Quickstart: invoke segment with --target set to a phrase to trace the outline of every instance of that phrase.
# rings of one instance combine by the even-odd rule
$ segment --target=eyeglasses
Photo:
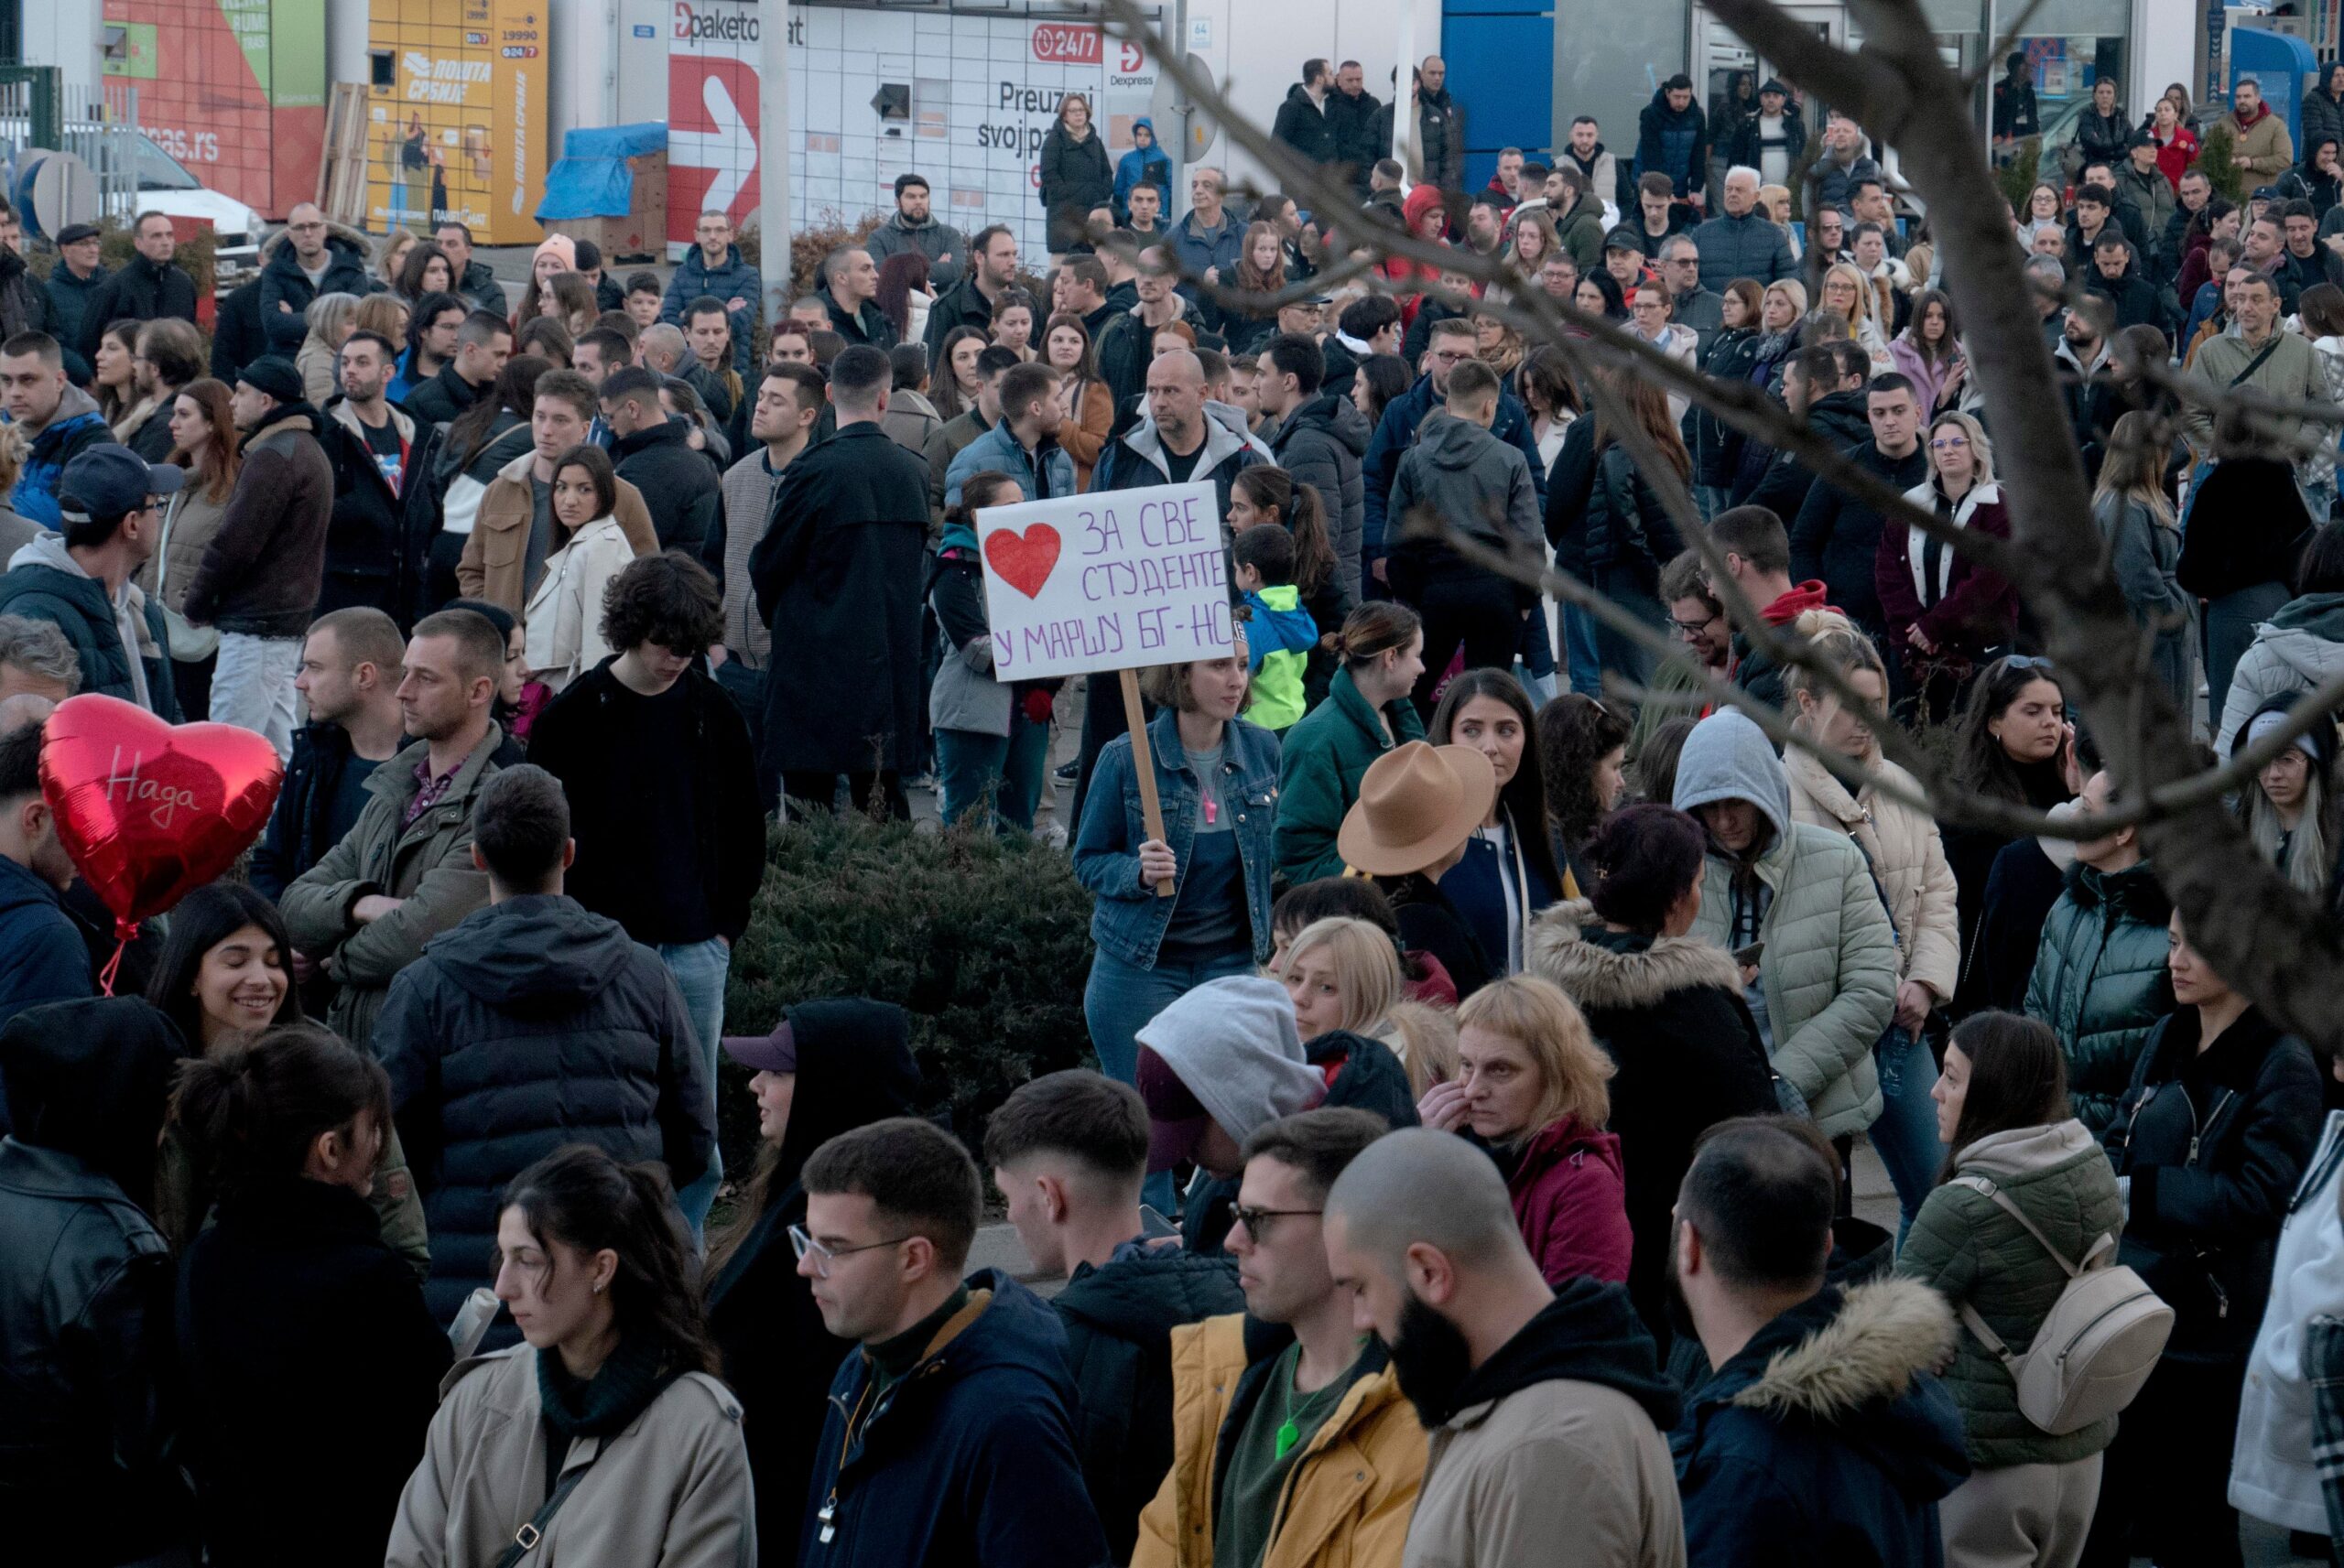
[[[1243,1225],[1256,1242],[1266,1240],[1266,1222],[1279,1217],[1323,1216],[1324,1210],[1271,1210],[1239,1206],[1231,1210],[1233,1221]]]
[[[2051,669],[2051,661],[2045,657],[2014,654],[2005,656],[2002,662],[2007,667],[2016,669]]]
[[[830,1263],[839,1259],[859,1253],[899,1245],[912,1238],[905,1237],[847,1248],[832,1249],[816,1240],[800,1226],[793,1225],[787,1228],[796,1257],[802,1261],[810,1255],[815,1259],[815,1273],[818,1278],[829,1279]]]
[[[1963,435],[1955,435],[1949,437],[1932,439],[1929,445],[1932,451],[1940,451],[1965,449],[1970,445],[1969,438]]]
[[[1711,615],[1697,620],[1687,620],[1671,618],[1671,623],[1679,633],[1688,638],[1699,635],[1721,617],[1718,615]]]

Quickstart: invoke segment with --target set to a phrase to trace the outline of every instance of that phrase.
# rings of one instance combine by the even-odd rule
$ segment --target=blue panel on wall
[[[1552,135],[1554,22],[1550,0],[1464,0],[1469,8],[1445,8],[1441,45],[1453,92],[1458,82],[1475,84],[1470,97],[1465,99],[1467,145],[1464,178],[1468,191],[1484,186],[1494,170],[1497,149],[1511,146],[1543,154]]]

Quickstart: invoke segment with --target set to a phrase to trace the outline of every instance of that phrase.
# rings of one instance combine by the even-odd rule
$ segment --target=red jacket
[[[1909,646],[1908,631],[1917,623],[1939,654],[1956,654],[1979,663],[1981,654],[2008,641],[2015,626],[2018,605],[2012,585],[1999,574],[1983,570],[1948,548],[1941,560],[1942,598],[1924,613],[1916,579],[1922,567],[1924,540],[1899,520],[1884,521],[1875,561],[1875,583],[1891,643],[1900,653]],[[1959,524],[1985,535],[2008,540],[2011,523],[1997,483],[1974,483],[1954,513]],[[1934,480],[1907,492],[1904,499],[1926,509],[1937,506]]]
[[[2201,151],[2198,140],[2187,126],[2177,126],[2172,140],[2159,144],[2157,164],[2177,193],[2179,180],[2197,161]]]
[[[1618,1138],[1570,1117],[1547,1126],[1532,1139],[1507,1182],[1514,1214],[1529,1249],[1550,1286],[1583,1275],[1623,1284],[1628,1278],[1633,1238],[1624,1206],[1623,1170]]]

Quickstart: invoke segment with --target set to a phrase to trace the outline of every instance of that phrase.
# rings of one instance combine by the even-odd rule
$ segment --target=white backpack
[[[2154,1369],[2171,1333],[2175,1314],[2132,1269],[2114,1262],[2116,1238],[2103,1233],[2078,1263],[2070,1262],[1990,1179],[1962,1175],[1954,1181],[1980,1192],[2015,1219],[2068,1275],[2068,1281],[2024,1354],[2013,1354],[1967,1302],[1958,1309],[1964,1325],[2010,1370],[2020,1411],[2031,1423],[2054,1435],[2069,1434],[2128,1407]]]

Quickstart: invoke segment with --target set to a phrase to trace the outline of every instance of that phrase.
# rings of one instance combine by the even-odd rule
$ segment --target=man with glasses
[[[269,351],[293,357],[307,336],[307,308],[324,293],[344,293],[362,297],[381,287],[368,270],[368,252],[362,239],[330,223],[320,206],[305,201],[290,211],[283,235],[263,270],[258,303],[260,322]]]
[[[1658,263],[1661,279],[1671,296],[1673,320],[1695,332],[1698,359],[1705,361],[1715,335],[1722,329],[1723,298],[1720,293],[1704,285],[1702,261],[1695,235],[1679,234],[1663,243]],[[1728,221],[1715,218],[1711,223]]]
[[[807,1218],[788,1232],[810,1294],[830,1335],[856,1342],[833,1381],[795,1560],[804,1564],[973,1565],[978,1568],[1096,1568],[1109,1554],[1077,1460],[1065,1334],[1051,1308],[1002,1271],[986,1269],[961,1279],[982,1212],[980,1173],[960,1141],[923,1119],[895,1117],[842,1134],[819,1146],[802,1168]],[[805,1476],[772,1476],[765,1485],[797,1486]]]
[[[0,579],[0,611],[56,624],[79,658],[81,692],[96,692],[136,703],[169,722],[180,719],[168,660],[168,633],[159,600],[146,595],[130,582],[135,571],[153,556],[160,536],[163,500],[181,489],[185,473],[176,467],[150,465],[119,444],[103,441],[68,461],[58,483],[60,533],[44,532],[19,552]],[[7,352],[0,347],[0,365],[16,357]]]
[[[591,1142],[624,1162],[661,1162],[674,1187],[686,1187],[710,1165],[715,1147],[714,1098],[686,1002],[656,951],[632,939],[615,920],[590,913],[565,892],[565,875],[576,858],[570,807],[560,781],[537,765],[494,770],[471,801],[470,870],[486,873],[487,903],[440,934],[392,980],[371,1034],[372,1049],[388,1075],[396,1125],[424,1209],[431,1263],[424,1297],[436,1321],[449,1322],[475,1288],[492,1284],[500,1194],[530,1162],[567,1142]],[[434,616],[418,624],[408,652],[408,678],[449,649]],[[404,770],[425,748],[420,741],[379,767]],[[515,1340],[505,1319],[491,1329],[490,1348]],[[396,807],[376,776],[373,806]]]
[[[1247,1310],[1173,1330],[1175,1460],[1160,1490],[1141,1514],[1139,1560],[1242,1568],[1281,1558],[1281,1538],[1319,1542],[1308,1552],[1287,1547],[1293,1560],[1398,1563],[1426,1465],[1426,1436],[1383,1342],[1357,1326],[1354,1292],[1339,1286],[1329,1267],[1324,1216],[1329,1192],[1351,1162],[1388,1130],[1382,1117],[1356,1108],[1320,1108],[1267,1122],[1250,1134],[1229,1242]]]
[[[1666,608],[1679,649],[1658,663],[1649,685],[1652,695],[1639,706],[1628,749],[1630,757],[1640,755],[1654,730],[1677,717],[1706,717],[1713,706],[1700,691],[1703,676],[1720,680],[1731,678],[1732,630],[1721,603],[1709,584],[1705,564],[1698,551],[1687,549],[1670,561],[1660,573],[1657,596]]]

